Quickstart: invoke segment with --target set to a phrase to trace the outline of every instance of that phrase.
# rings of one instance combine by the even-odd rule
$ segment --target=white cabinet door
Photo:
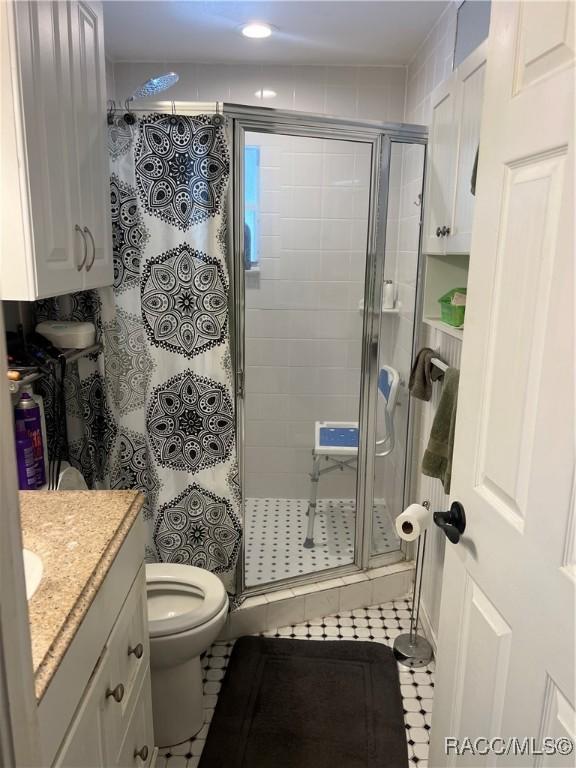
[[[455,110],[455,117],[458,129],[456,172],[453,211],[450,234],[446,239],[446,252],[469,254],[470,250],[475,198],[471,190],[472,173],[479,143],[486,63],[486,44],[483,44],[466,59],[456,71],[457,82]]]
[[[21,2],[1,3],[0,45],[3,104],[0,135],[0,154],[7,159],[2,168],[3,182],[0,219],[0,270],[2,274],[1,299],[31,300],[113,284],[108,162],[106,146],[106,116],[102,13],[100,4],[81,1],[63,2]]]
[[[26,169],[27,200],[21,202],[27,208],[25,225],[29,228],[29,251],[14,253],[11,258],[28,261],[28,270],[20,263],[19,284],[10,289],[14,298],[31,299],[81,290],[83,279],[77,268],[83,254],[83,238],[74,227],[81,222],[77,186],[70,181],[77,178],[74,114],[71,83],[70,4],[57,2],[18,2],[13,5],[16,16],[16,56],[19,66],[19,104],[14,104],[23,129],[20,165]]]
[[[107,648],[100,658],[73,722],[53,765],[53,768],[109,768],[112,760],[106,742],[106,732],[103,714],[107,702],[106,693],[110,659]]]
[[[465,341],[462,358],[451,494],[464,505],[467,521],[465,534],[459,545],[446,544],[429,766],[574,766],[573,740],[576,736],[575,646],[576,560],[574,493],[575,438],[574,377],[574,90],[575,86],[574,6],[573,2],[493,2],[482,123],[478,194],[472,241]],[[541,751],[544,737],[563,737],[566,751],[555,754],[518,752],[530,737]],[[484,751],[490,738],[504,739],[495,743],[498,754]],[[512,737],[517,739],[516,754],[504,750]],[[465,750],[479,738],[479,755]],[[453,743],[456,738],[465,749],[458,755]]]
[[[78,164],[82,227],[88,243],[88,256],[83,272],[85,290],[112,284],[113,276],[108,159],[106,145],[106,107],[102,9],[100,3],[87,3],[82,0],[72,5],[74,50],[72,71]]]
[[[121,702],[110,701],[104,714],[107,743],[114,755],[125,739],[125,734],[129,726],[135,704],[141,696],[151,694],[149,663],[149,646],[147,612],[147,599],[145,569],[142,567],[132,586],[108,640],[111,659],[109,684],[111,689],[121,683],[124,693]],[[149,747],[153,746],[153,727],[139,735]]]
[[[457,79],[453,76],[435,89],[432,98],[432,119],[429,137],[429,150],[427,168],[427,179],[425,203],[426,207],[426,221],[424,241],[424,253],[441,254],[445,252],[447,236],[441,233],[451,225],[454,185],[456,129],[454,114],[454,93]]]

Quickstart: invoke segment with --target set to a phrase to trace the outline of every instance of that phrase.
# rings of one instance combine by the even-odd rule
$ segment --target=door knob
[[[445,534],[450,541],[455,544],[459,542],[461,536],[464,532],[466,527],[466,520],[464,508],[459,502],[455,501],[451,506],[449,511],[438,511],[433,513],[433,518],[434,522]]]

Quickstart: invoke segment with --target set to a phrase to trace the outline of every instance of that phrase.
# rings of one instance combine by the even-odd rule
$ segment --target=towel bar
[[[444,362],[438,358],[434,357],[430,361],[433,366],[434,366],[445,372],[446,371],[447,371],[449,366]]]

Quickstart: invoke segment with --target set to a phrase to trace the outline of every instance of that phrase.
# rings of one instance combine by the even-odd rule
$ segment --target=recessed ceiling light
[[[263,39],[269,37],[272,33],[272,27],[268,24],[264,22],[258,22],[256,21],[245,24],[241,29],[242,34],[246,37],[254,39]]]
[[[264,99],[268,99],[273,98],[277,96],[277,92],[273,90],[269,89],[259,89],[254,94],[257,98]]]

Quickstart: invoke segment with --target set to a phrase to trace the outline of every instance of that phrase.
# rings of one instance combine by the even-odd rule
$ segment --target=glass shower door
[[[243,474],[245,526],[244,576],[247,587],[303,576],[355,562],[357,471],[364,300],[373,144],[366,142],[252,131],[245,132],[244,163],[244,372],[245,376]]]
[[[389,189],[386,228],[386,242],[379,341],[379,372],[377,406],[374,477],[374,497],[371,546],[371,555],[381,555],[400,550],[400,541],[395,530],[395,520],[406,504],[405,489],[408,484],[409,418],[409,400],[408,385],[412,359],[416,308],[425,147],[421,144],[391,142]]]

